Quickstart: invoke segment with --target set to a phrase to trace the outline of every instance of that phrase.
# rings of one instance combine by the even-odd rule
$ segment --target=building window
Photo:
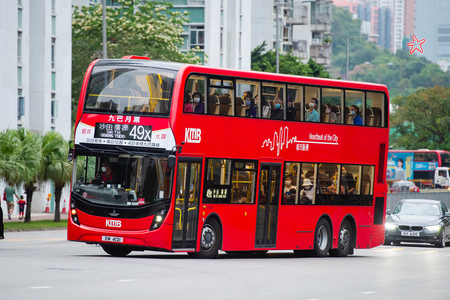
[[[188,0],[187,3],[188,5],[192,6],[205,5],[205,0]]]
[[[19,8],[18,11],[18,28],[21,29],[22,29],[22,8]]]
[[[53,72],[51,74],[51,85],[52,91],[55,91],[56,89],[56,74],[57,73]]]
[[[56,101],[56,97],[55,93],[52,93],[51,96],[51,124],[54,124],[55,122],[55,120],[58,116],[58,102]]]
[[[56,16],[52,16],[52,35],[56,35]]]
[[[220,29],[220,51],[222,54],[223,50],[223,30],[224,30],[222,26]]]
[[[24,104],[24,97],[22,95],[22,89],[18,89],[18,106],[17,104],[18,110],[18,120],[21,120],[21,116],[24,115],[24,109],[25,111]]]
[[[54,38],[52,38],[51,41],[51,68],[54,69],[55,67],[55,43],[56,39]]]
[[[17,73],[18,79],[17,77],[18,83],[18,87],[22,87],[22,67],[18,67],[17,72]]]
[[[204,26],[191,26],[190,31],[190,47],[191,49],[197,47],[201,48],[199,49],[204,49]]]
[[[51,4],[52,14],[55,14],[56,13],[55,8],[55,0],[51,0]]]
[[[18,0],[18,6],[21,7],[22,5],[22,0]]]
[[[22,32],[19,31],[18,33],[17,42],[17,57],[19,65],[21,63],[22,49]]]

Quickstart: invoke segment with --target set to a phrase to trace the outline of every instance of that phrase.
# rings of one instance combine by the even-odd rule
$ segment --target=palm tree
[[[25,186],[25,191],[27,195],[27,205],[25,218],[25,222],[30,222],[31,218],[31,206],[34,189],[34,185],[38,180],[38,176],[41,165],[41,153],[40,136],[22,128],[15,130],[9,129],[1,133],[0,134],[0,171],[1,177],[5,179],[9,184],[17,186],[24,182]]]
[[[57,132],[49,131],[44,136],[42,140],[42,159],[43,163],[42,174],[42,179],[46,181],[52,181],[55,185],[55,213],[54,222],[60,222],[60,201],[63,187],[70,181],[72,168],[72,164],[67,161],[69,146],[68,142]]]

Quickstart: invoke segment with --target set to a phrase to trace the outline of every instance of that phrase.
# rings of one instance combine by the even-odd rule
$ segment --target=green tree
[[[34,185],[38,181],[41,164],[41,155],[40,136],[22,128],[15,130],[9,129],[1,133],[0,134],[0,174],[6,181],[12,185],[18,186],[23,183],[27,197],[27,202],[25,218],[25,222],[30,222],[31,218],[31,208],[33,193],[35,188]]]
[[[391,126],[394,130],[390,138],[390,144],[397,148],[404,149],[415,149],[424,148],[433,149],[450,150],[450,87],[435,86],[427,89],[423,88],[408,96],[401,96],[391,99],[395,109],[391,115]]]
[[[141,5],[141,1],[119,0],[120,6],[106,9],[107,29],[107,39],[108,58],[120,58],[126,55],[136,55],[149,57],[150,59],[198,64],[202,60],[197,56],[195,50],[181,52],[179,48],[183,43],[181,35],[183,31],[182,25],[189,22],[187,14],[171,10],[172,4],[154,1],[146,1]],[[102,5],[97,5],[81,8],[75,7],[72,18],[72,92],[73,114],[72,119],[74,120],[84,74],[90,62],[96,59],[102,58]]]
[[[329,73],[324,70],[322,66],[310,59],[307,64],[303,64],[299,59],[290,53],[288,53],[279,55],[279,73],[286,74],[306,76],[330,78]],[[261,45],[257,46],[251,53],[251,67],[253,71],[259,71],[276,73],[276,54],[274,50],[265,52],[266,42],[264,41]]]
[[[69,182],[71,177],[72,165],[67,159],[69,148],[68,142],[57,132],[49,131],[44,136],[42,140],[42,155],[43,167],[41,176],[44,181],[52,181],[55,186],[55,211],[54,222],[60,222],[60,201],[63,187]]]

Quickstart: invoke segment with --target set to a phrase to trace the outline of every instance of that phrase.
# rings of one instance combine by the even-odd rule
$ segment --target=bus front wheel
[[[127,255],[132,251],[124,247],[112,245],[101,245],[101,246],[105,252],[113,256],[119,257],[123,257]]]
[[[211,219],[204,223],[201,234],[200,251],[197,255],[201,258],[217,258],[218,256],[219,247],[221,242],[221,232],[220,227],[218,223],[215,219]]]
[[[320,219],[318,223],[315,231],[314,246],[314,253],[315,253],[317,257],[325,257],[329,251],[331,247],[331,243],[332,239],[330,226],[328,222],[324,219]]]
[[[352,228],[350,222],[346,219],[342,224],[340,229],[339,236],[338,248],[337,249],[333,249],[329,250],[330,256],[337,257],[345,257],[351,252],[353,245],[352,236]]]

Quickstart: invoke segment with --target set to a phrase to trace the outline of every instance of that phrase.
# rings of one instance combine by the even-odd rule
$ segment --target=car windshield
[[[436,216],[440,216],[440,210],[439,205],[435,204],[419,202],[400,202],[396,207],[393,212],[393,214],[398,215],[417,215]]]
[[[167,158],[158,158],[120,155],[122,156],[78,156],[73,164],[76,166],[76,178],[73,183],[72,192],[85,199],[91,202],[96,203],[124,206],[128,206],[143,205],[170,198],[173,171],[167,167]]]
[[[88,90],[86,96],[85,111],[127,114],[133,114],[156,115],[168,116],[170,111],[170,103],[176,72],[162,69],[144,67],[116,66],[94,66],[91,75]]]

